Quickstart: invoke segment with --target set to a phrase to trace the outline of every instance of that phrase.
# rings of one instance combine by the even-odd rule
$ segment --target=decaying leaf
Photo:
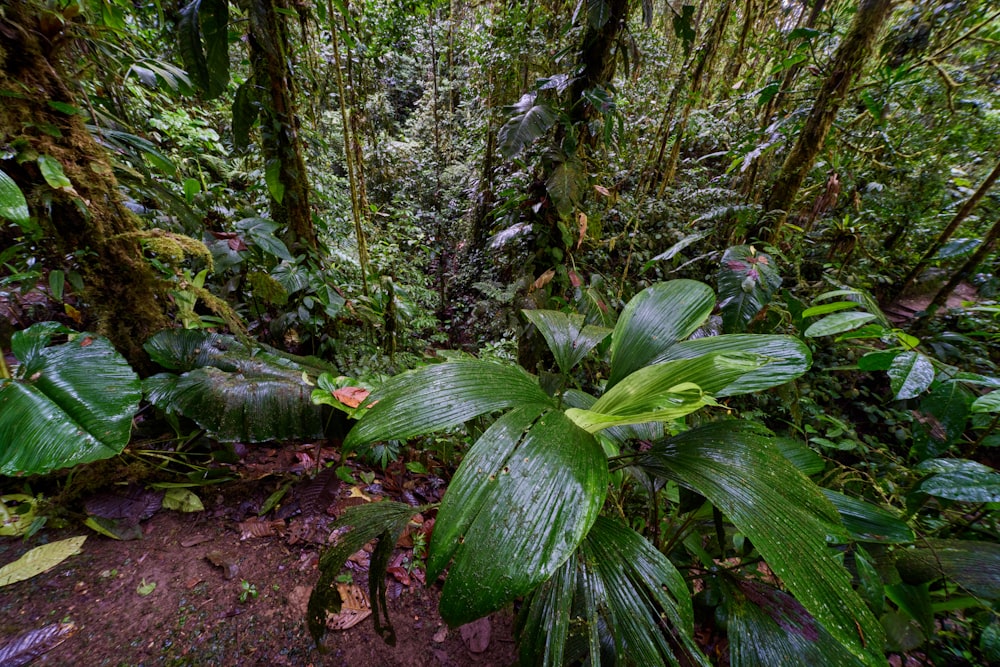
[[[241,534],[241,541],[251,538],[255,538],[268,537],[276,535],[283,535],[285,528],[285,521],[280,519],[272,520],[268,520],[257,517],[252,517],[238,524]]]
[[[555,270],[550,268],[535,280],[530,291],[541,289],[555,277]]]
[[[16,560],[0,568],[0,587],[28,579],[45,572],[72,556],[80,553],[82,545],[87,536],[77,536],[33,548]]]
[[[356,625],[370,616],[372,612],[368,596],[362,589],[353,584],[339,583],[337,589],[342,601],[341,611],[336,614],[327,614],[327,627],[332,630],[346,630]]]
[[[367,389],[359,387],[343,387],[332,392],[333,396],[346,406],[353,408],[358,408],[371,392]]]
[[[7,667],[18,667],[28,664],[72,636],[77,630],[77,626],[71,622],[51,624],[39,629],[26,632],[12,639],[0,648],[0,665]]]

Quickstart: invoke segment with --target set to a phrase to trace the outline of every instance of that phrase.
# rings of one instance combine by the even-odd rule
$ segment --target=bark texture
[[[36,250],[47,268],[78,271],[84,281],[84,326],[107,336],[137,370],[148,370],[150,363],[141,346],[149,336],[170,324],[165,286],[144,258],[140,237],[147,236],[138,220],[124,205],[108,156],[89,133],[81,116],[54,110],[49,101],[79,106],[62,76],[56,55],[67,38],[61,26],[45,25],[29,3],[8,3],[0,20],[0,90],[17,91],[18,95],[5,97],[0,105],[0,145],[12,148],[15,158],[0,160],[0,168],[15,180],[28,200],[30,212],[44,232]],[[38,167],[37,156],[48,156],[59,162],[72,187],[55,188],[49,185]]]
[[[797,194],[812,167],[853,81],[864,67],[880,30],[891,10],[892,0],[860,0],[858,10],[829,67],[829,74],[820,89],[802,130],[784,162],[765,199],[763,209],[766,213],[781,211],[778,215],[764,216],[768,220],[773,221],[774,227],[769,230],[760,225],[748,231],[749,238],[772,240],[780,229]]]

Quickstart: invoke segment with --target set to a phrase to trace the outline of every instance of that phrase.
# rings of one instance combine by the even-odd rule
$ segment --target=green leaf
[[[303,381],[301,372],[258,364],[256,368],[246,367],[239,372],[230,372],[211,367],[196,368],[179,376],[167,373],[158,374],[146,379],[143,384],[149,401],[165,411],[182,415],[193,420],[219,440],[226,442],[261,442],[278,439],[320,437],[323,433],[322,407],[311,402],[312,387]]]
[[[584,316],[577,314],[568,315],[559,311],[547,310],[521,310],[526,318],[536,326],[547,342],[561,370],[566,374],[596,346],[612,333],[612,329],[590,325],[584,325]]]
[[[546,189],[551,196],[557,210],[561,216],[567,217],[571,216],[574,210],[580,203],[582,187],[586,182],[586,176],[579,162],[570,160],[560,163],[554,168],[546,181]]]
[[[281,227],[275,222],[268,219],[257,217],[243,219],[237,222],[235,226],[249,236],[252,241],[265,252],[275,257],[289,261],[295,260],[284,243],[274,235]]]
[[[894,358],[888,372],[891,388],[895,393],[895,400],[903,400],[913,398],[929,388],[934,379],[935,371],[932,362],[923,354],[913,351],[900,353]]]
[[[517,112],[499,129],[498,140],[498,147],[502,155],[508,159],[513,158],[536,140],[544,136],[549,129],[555,124],[556,117],[553,111],[545,104],[535,104],[536,92],[530,92],[522,96],[518,103],[506,109],[511,112]]]
[[[897,350],[879,350],[867,353],[858,360],[858,368],[863,371],[887,371],[891,368],[894,361],[903,351]]]
[[[520,405],[553,405],[552,400],[541,390],[536,379],[517,367],[475,360],[458,360],[429,366],[395,376],[370,395],[365,404],[370,407],[344,440],[343,447],[349,451],[378,440],[401,439],[457,426],[478,416]]]
[[[257,98],[255,81],[252,77],[240,85],[235,94],[232,109],[232,127],[234,147],[241,151],[246,149],[250,143],[250,133],[253,126],[256,122],[260,111],[260,104]]]
[[[781,286],[781,278],[773,264],[773,260],[766,254],[757,252],[751,245],[732,246],[726,250],[720,262],[717,278],[720,302],[719,307],[722,312],[724,330],[728,332],[741,332],[746,330],[748,324],[770,301],[773,294]]]
[[[271,159],[266,162],[265,171],[265,179],[268,190],[273,199],[279,204],[282,202],[285,191],[285,186],[281,179],[281,165],[279,161],[275,159]]]
[[[644,290],[631,299],[618,319],[613,336],[611,348],[611,373],[608,383],[608,389],[630,374],[662,357],[670,347],[694,333],[709,316],[715,303],[715,298],[711,289],[705,284],[689,280],[675,280],[656,284]]]
[[[534,406],[516,409],[493,424],[467,454],[452,481],[440,507],[428,559],[428,577],[434,579],[451,557],[455,557],[444,586],[440,603],[441,617],[456,626],[489,614],[548,579],[570,557],[593,524],[603,504],[608,484],[607,459],[596,440],[571,422],[563,413]]]
[[[812,616],[818,620],[834,638],[865,664],[885,664],[881,653],[882,632],[878,622],[852,588],[850,576],[826,544],[829,536],[846,537],[835,509],[814,484],[795,469],[766,436],[767,432],[753,422],[721,421],[709,423],[656,443],[636,463],[647,472],[674,481],[703,495],[730,519],[740,532],[749,538],[771,568]]]
[[[181,10],[177,28],[179,43],[179,51],[185,66],[192,80],[204,93],[207,100],[217,97],[225,91],[229,81],[228,26],[228,2],[224,0],[194,0]]]
[[[39,155],[37,159],[37,163],[44,178],[48,185],[55,189],[72,189],[72,184],[68,177],[64,173],[61,163],[53,157],[46,155]]]
[[[574,408],[567,410],[567,415],[582,428],[592,433],[604,428],[655,421],[669,421],[686,415],[706,405],[715,404],[711,393],[726,386],[742,375],[759,367],[760,362],[757,356],[741,353],[716,353],[695,358],[666,362],[643,368],[633,373],[616,385],[586,410]]]
[[[926,539],[909,549],[898,549],[894,552],[896,568],[904,582],[912,584],[929,583],[941,578],[947,578],[973,595],[990,600],[1000,600],[1000,546],[994,542],[959,540]]]
[[[915,539],[915,535],[910,527],[890,511],[863,501],[829,489],[823,489],[824,494],[838,510],[843,524],[854,541],[890,544],[901,544],[912,543]]]
[[[804,443],[795,439],[784,437],[776,437],[772,441],[787,459],[804,475],[809,476],[822,472],[826,466],[825,460],[818,454]]]
[[[802,318],[812,317],[836,312],[850,308],[857,308],[859,304],[853,301],[839,301],[835,302],[811,307],[803,311],[801,315]]]
[[[198,496],[187,488],[171,488],[165,491],[162,503],[163,508],[188,513],[204,511],[204,505]]]
[[[62,301],[64,296],[65,274],[62,270],[54,270],[49,272],[49,285],[50,295],[57,301]]]
[[[42,545],[31,549],[16,560],[0,568],[0,587],[32,578],[53,568],[72,556],[79,554],[87,536],[77,536]]]
[[[1000,502],[1000,475],[990,467],[974,461],[961,459],[932,459],[923,462],[916,467],[917,471],[934,473],[919,485],[918,490],[929,495],[956,501],[979,503],[993,503]]]
[[[319,562],[320,577],[309,598],[307,616],[307,626],[318,647],[326,631],[327,612],[338,613],[342,604],[336,585],[336,579],[348,558],[374,539],[379,539],[379,545],[388,544],[390,549],[394,547],[400,535],[412,516],[424,509],[396,502],[382,500],[347,509],[334,525],[334,529],[349,526],[353,529],[339,535],[336,544],[323,553]],[[394,638],[391,624],[381,633],[380,618],[385,612],[384,593],[385,566],[378,568],[374,558],[369,574],[369,594],[372,602],[377,632],[387,639]]]
[[[763,582],[749,579],[732,581],[721,579],[728,622],[727,631],[730,653],[730,664],[734,667],[751,667],[779,665],[821,665],[825,667],[853,667],[860,664],[858,659],[834,638],[823,626],[819,624],[796,599],[786,593]]]
[[[79,334],[72,342],[45,348],[54,330],[63,327],[54,323],[42,323],[16,335],[11,347],[21,360],[17,378],[0,382],[0,475],[43,474],[55,469],[116,456],[128,444],[132,423],[141,395],[139,378],[107,339],[91,334]]]
[[[125,132],[102,127],[98,133],[98,127],[88,126],[92,134],[103,137],[110,145],[123,152],[136,151],[145,156],[153,166],[166,175],[174,177],[177,173],[177,166],[151,142],[141,137]]]
[[[4,172],[0,169],[0,216],[22,227],[26,227],[30,222],[30,214],[25,197],[15,182]]]
[[[993,391],[978,398],[972,403],[971,410],[972,413],[995,413],[1000,412],[1000,391]]]
[[[814,323],[803,332],[806,337],[816,337],[834,335],[855,329],[866,323],[878,319],[875,315],[865,312],[853,311],[832,314]]]
[[[762,391],[788,382],[802,375],[809,369],[812,360],[809,348],[800,340],[794,337],[778,335],[726,334],[717,336],[709,336],[680,342],[668,348],[665,353],[654,359],[656,363],[669,360],[690,359],[717,353],[740,353],[758,356],[758,367],[745,373],[724,387],[720,387],[714,382],[710,391],[716,397],[732,396]]]

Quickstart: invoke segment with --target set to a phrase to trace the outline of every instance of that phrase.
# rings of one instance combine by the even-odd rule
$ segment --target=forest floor
[[[413,537],[404,534],[389,570],[388,607],[398,642],[390,647],[377,635],[361,601],[352,615],[365,618],[346,630],[329,630],[324,641],[327,653],[319,653],[306,627],[306,604],[318,576],[318,557],[332,537],[331,524],[346,507],[379,498],[425,502],[439,498],[444,484],[429,475],[412,474],[399,465],[395,474],[363,470],[363,481],[351,485],[333,474],[336,465],[313,477],[315,447],[290,445],[278,448],[248,448],[241,462],[233,467],[240,481],[195,489],[206,509],[187,513],[161,508],[162,494],[134,486],[102,491],[82,501],[84,511],[136,539],[114,540],[91,530],[78,521],[58,530],[46,527],[28,543],[19,538],[0,538],[0,564],[12,562],[33,546],[77,535],[88,535],[80,552],[45,573],[0,589],[0,655],[18,641],[39,655],[32,664],[89,667],[112,665],[255,665],[393,667],[507,667],[515,662],[512,612],[506,610],[463,628],[449,629],[436,612],[440,586],[424,586],[420,559],[414,568]],[[344,573],[367,591],[367,552],[353,555]],[[283,487],[288,491],[275,508],[258,516],[270,495]],[[433,523],[433,518],[415,515],[414,534]],[[350,614],[330,619],[329,625],[351,625]],[[0,657],[0,667],[27,664]],[[336,454],[324,450],[324,461]]]

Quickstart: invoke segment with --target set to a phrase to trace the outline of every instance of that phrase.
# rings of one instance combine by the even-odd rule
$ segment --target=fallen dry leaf
[[[344,387],[334,391],[333,395],[337,400],[351,408],[358,408],[364,400],[369,396],[370,391],[364,388],[358,387]]]
[[[356,625],[371,615],[371,606],[367,594],[360,588],[354,584],[338,583],[337,588],[342,600],[341,612],[327,615],[327,627],[332,630],[346,630]]]

